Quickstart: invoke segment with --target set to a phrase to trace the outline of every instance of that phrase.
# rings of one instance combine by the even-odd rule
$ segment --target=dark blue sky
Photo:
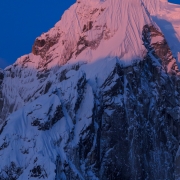
[[[0,3],[0,68],[3,68],[12,63],[16,61],[17,58],[23,55],[31,52],[32,46],[36,37],[47,31],[54,26],[54,25],[60,18],[65,10],[69,8],[76,0],[64,0],[66,1],[58,0],[1,0]],[[176,3],[180,3],[180,0],[171,0],[171,2]]]
[[[64,0],[66,1],[58,0],[1,0],[0,3],[0,68],[3,68],[12,63],[16,61],[17,58],[23,55],[31,52],[32,46],[36,37],[47,31],[54,26],[54,25],[60,18],[65,10],[69,8],[76,0]]]

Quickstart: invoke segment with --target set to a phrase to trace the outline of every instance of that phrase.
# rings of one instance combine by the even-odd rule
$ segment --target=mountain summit
[[[180,153],[179,142],[180,122],[179,118],[180,112],[180,73],[178,68],[180,59],[180,20],[178,15],[180,11],[180,6],[161,0],[77,0],[64,14],[59,22],[51,29],[36,39],[32,48],[32,52],[19,58],[14,64],[0,71],[0,179],[21,180],[29,179],[66,180],[148,180],[154,179],[163,180],[180,179]]]
[[[142,29],[145,24],[150,24],[151,20],[141,2],[138,0],[114,1],[116,0],[98,1],[91,0],[87,1],[80,0],[67,11],[65,13],[60,21],[48,32],[37,38],[34,44],[32,54],[36,56],[30,57],[35,61],[38,68],[50,68],[58,64],[62,65],[66,63],[70,60],[78,61],[82,59],[92,61],[109,56],[116,56],[121,57],[121,60],[127,63],[133,59],[139,58],[144,48],[141,37],[142,33]]]

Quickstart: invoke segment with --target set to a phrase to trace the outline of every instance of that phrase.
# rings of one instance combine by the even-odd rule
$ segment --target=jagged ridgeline
[[[172,28],[179,23],[175,16],[167,17],[166,12],[174,14],[180,12],[180,7],[161,0],[144,1],[138,0],[108,0],[104,1],[94,0],[79,0],[66,11],[59,22],[53,28],[36,39],[31,53],[21,57],[12,65],[0,71],[0,180],[24,180],[29,179],[34,180],[39,179],[58,180],[180,180],[180,152],[179,148],[180,134],[180,74],[178,66],[178,47],[174,46],[179,42],[178,36],[172,36],[167,34],[179,33],[177,28],[163,30],[162,21],[157,18],[162,17],[166,22],[172,22]]]

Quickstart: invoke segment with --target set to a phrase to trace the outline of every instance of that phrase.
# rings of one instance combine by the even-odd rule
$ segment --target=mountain
[[[180,6],[168,3],[167,1],[157,0],[78,0],[64,14],[59,22],[51,29],[36,39],[30,54],[22,56],[12,65],[0,71],[0,179],[5,180],[45,179],[52,180],[148,180],[156,179],[161,180],[180,180],[180,150],[179,146],[180,136],[179,132],[180,128],[180,74],[179,69],[180,53],[180,22],[179,18]]]

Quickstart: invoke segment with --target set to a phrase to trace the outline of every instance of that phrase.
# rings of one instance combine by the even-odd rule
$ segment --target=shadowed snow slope
[[[178,14],[180,7],[160,0],[78,0],[64,14],[59,22],[51,29],[36,39],[30,54],[20,57],[15,63],[4,70],[0,70],[0,179],[27,180],[25,179],[70,180],[150,180],[156,179],[161,180],[180,179],[180,158],[179,141],[180,123],[179,119],[180,111],[180,74],[177,62],[179,56],[179,23]]]

